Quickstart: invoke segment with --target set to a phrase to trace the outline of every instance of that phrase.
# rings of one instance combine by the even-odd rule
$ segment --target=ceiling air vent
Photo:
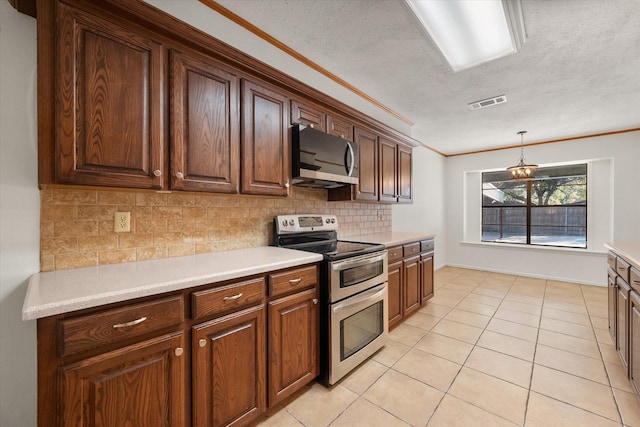
[[[506,103],[507,99],[506,100],[506,95],[502,95],[490,98],[473,102],[468,104],[469,108],[473,110],[487,107],[499,104]]]

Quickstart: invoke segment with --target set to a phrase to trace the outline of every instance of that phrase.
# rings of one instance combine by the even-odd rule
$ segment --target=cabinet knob
[[[200,339],[198,342],[199,347],[205,347],[207,342],[205,339]]]
[[[162,173],[161,171],[156,169],[156,170],[153,171],[153,175],[157,177],[159,177],[163,174]]]
[[[290,185],[287,181],[284,185],[285,188],[289,188],[290,186]]]
[[[341,134],[340,137],[344,139],[345,135],[343,134]]]
[[[310,128],[314,129],[312,128],[314,128],[314,124],[312,123],[310,124]]]
[[[314,298],[315,299],[312,299],[313,304],[316,305],[318,304],[318,299]]]
[[[184,177],[183,173],[181,172],[176,172],[176,175],[175,173],[176,178],[181,179],[185,178]]]
[[[179,347],[175,349],[174,353],[176,356],[180,356],[182,355],[184,351],[183,348]]]
[[[359,190],[358,189],[357,194],[361,194],[361,191]]]

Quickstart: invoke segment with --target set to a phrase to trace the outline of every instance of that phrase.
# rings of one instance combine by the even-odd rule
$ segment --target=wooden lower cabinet
[[[185,374],[184,333],[178,333],[162,336],[80,361],[64,367],[59,370],[58,378],[60,410],[60,423],[54,423],[53,419],[39,421],[39,425],[79,426],[138,426],[142,427],[173,426],[185,426]]]
[[[628,369],[629,361],[629,327],[629,298],[631,287],[623,280],[618,277],[617,282],[616,321],[616,348],[626,370]]]
[[[243,425],[256,418],[266,409],[265,356],[265,310],[263,304],[192,327],[193,357],[192,377],[193,403],[193,426],[220,426]]]
[[[315,287],[304,291],[269,302],[268,307],[268,364],[269,372],[268,403],[270,408],[280,402],[302,386],[313,380],[319,373],[319,333],[318,289]]]
[[[614,270],[610,268],[608,271],[608,329],[614,343],[616,342],[616,327],[617,319],[616,321],[617,311],[617,293],[616,274]]]
[[[629,324],[630,328],[629,335],[630,339],[629,346],[630,351],[629,364],[629,375],[631,383],[636,393],[640,393],[640,296],[635,292],[630,292],[630,322]]]
[[[433,253],[429,253],[427,254],[421,254],[420,263],[421,285],[421,303],[423,304],[427,302],[428,300],[434,296],[434,260]]]
[[[389,308],[388,312],[389,328],[393,327],[401,321],[403,317],[403,313],[402,308],[403,304],[402,281],[402,261],[391,263],[388,264],[388,294]]]
[[[405,317],[420,308],[421,301],[420,278],[420,256],[414,256],[403,260],[403,278],[404,304],[403,308]]]

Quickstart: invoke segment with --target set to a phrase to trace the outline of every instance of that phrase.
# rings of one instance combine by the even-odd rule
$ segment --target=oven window
[[[383,323],[383,301],[380,301],[348,317],[340,322],[340,346],[341,362],[360,350],[365,347],[384,332]]]
[[[347,269],[340,271],[340,287],[345,288],[356,285],[367,280],[371,279],[383,274],[384,263],[382,260],[357,267]]]

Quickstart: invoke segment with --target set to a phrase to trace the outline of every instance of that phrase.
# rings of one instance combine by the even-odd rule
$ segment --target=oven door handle
[[[373,263],[384,260],[387,256],[387,252],[385,251],[379,255],[375,256],[364,256],[341,261],[332,263],[332,270],[337,271],[343,270],[349,268],[353,268]]]
[[[385,282],[381,287],[377,287],[356,295],[347,299],[350,301],[346,304],[345,301],[335,304],[332,308],[332,312],[336,314],[349,309],[354,306],[363,304],[373,300],[379,299],[383,295],[387,292],[387,286]]]

